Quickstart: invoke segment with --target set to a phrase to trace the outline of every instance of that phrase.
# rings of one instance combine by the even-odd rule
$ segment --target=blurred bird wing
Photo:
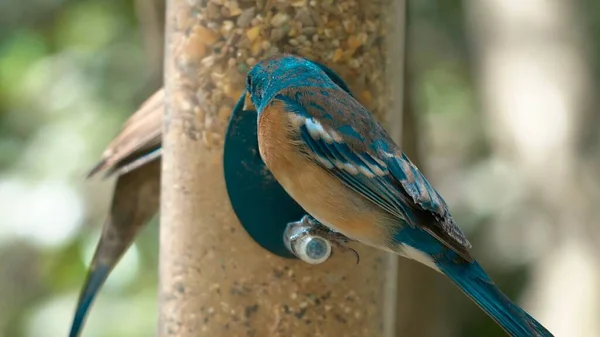
[[[107,171],[106,176],[113,174],[122,175],[161,156],[162,126],[162,120],[164,108],[164,90],[160,89],[144,102],[140,107],[125,123],[122,130],[107,147],[103,154],[100,162],[92,169],[88,175],[90,177],[101,171]]]
[[[287,110],[293,113],[299,136],[309,150],[309,156],[320,166],[342,181],[345,185],[412,227],[419,226],[437,238],[447,246],[468,260],[472,259],[468,251],[470,244],[460,229],[453,221],[444,201],[411,161],[400,151],[380,125],[375,121],[370,113],[350,96],[336,92],[324,97],[314,94],[294,95],[281,95],[276,98],[282,102]],[[430,213],[437,220],[424,223],[413,217]]]

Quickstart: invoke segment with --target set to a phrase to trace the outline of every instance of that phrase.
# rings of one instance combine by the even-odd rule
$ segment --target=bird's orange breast
[[[392,221],[391,216],[365,198],[350,189],[334,176],[328,172],[307,155],[301,152],[302,143],[297,137],[298,120],[283,110],[281,103],[276,103],[261,112],[258,123],[258,136],[260,155],[267,166],[277,180],[291,197],[295,199],[304,209],[322,223],[342,233],[351,238],[359,240],[365,243],[380,247],[386,246],[389,235],[389,229],[386,225]]]

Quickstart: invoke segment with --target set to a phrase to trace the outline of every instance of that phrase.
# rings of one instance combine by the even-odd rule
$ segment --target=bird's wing
[[[468,253],[471,245],[460,228],[455,223],[444,200],[439,194],[430,184],[425,177],[403,152],[398,151],[386,161],[391,174],[402,186],[406,194],[411,198],[413,203],[422,209],[432,214],[436,221],[431,225],[427,227],[432,234],[458,253],[470,261],[472,259]]]
[[[142,104],[138,110],[125,123],[122,130],[108,146],[104,152],[100,161],[89,173],[88,177],[92,176],[101,171],[107,171],[106,175],[116,174],[121,175],[126,173],[147,163],[160,157],[161,153],[162,129],[162,119],[164,108],[164,90],[160,89]]]
[[[340,90],[307,89],[301,92],[297,90],[282,93],[276,97],[294,117],[293,123],[297,128],[299,137],[308,156],[350,188],[410,226],[422,228],[437,238],[447,246],[468,260],[472,259],[469,254],[470,244],[460,229],[454,222],[443,199],[414,165],[398,148],[385,131],[365,108],[353,98]],[[420,221],[428,213],[430,221]]]

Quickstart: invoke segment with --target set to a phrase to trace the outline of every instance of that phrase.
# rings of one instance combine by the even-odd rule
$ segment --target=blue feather
[[[426,231],[412,227],[402,227],[394,237],[397,243],[412,247],[431,257],[437,268],[451,280],[470,298],[509,334],[516,337],[524,337],[533,336],[548,337],[553,336],[549,331],[506,296],[496,285],[476,261],[468,262],[454,251],[447,247]]]
[[[410,198],[413,205],[418,205],[420,210],[429,212],[436,221],[432,222],[433,226],[427,223],[422,225],[429,227],[431,234],[435,233],[438,239],[442,240],[445,244],[463,257],[468,260],[472,260],[468,251],[472,246],[462,231],[455,223],[444,200],[443,199],[406,155],[402,153],[401,157],[394,156],[388,159],[387,163],[391,173],[397,180],[402,185],[403,189]]]
[[[249,71],[248,76],[247,91],[252,93],[251,98],[259,114],[264,110],[266,104],[272,100],[280,92],[288,88],[297,87],[301,85],[325,89],[341,89],[350,96],[353,96],[345,82],[333,71],[323,64],[303,58],[283,58],[279,55],[272,58],[263,60],[259,65],[255,66]],[[328,91],[323,91],[326,95]]]
[[[344,125],[337,128],[336,131],[344,135],[345,136],[352,137],[358,140],[359,141],[364,141],[364,138],[350,125]],[[372,162],[376,164],[373,160]]]
[[[75,337],[79,336],[87,315],[92,303],[100,288],[108,276],[112,268],[111,266],[105,264],[101,264],[91,269],[79,299],[76,310],[69,334],[69,337]]]
[[[508,298],[493,282],[477,262],[458,262],[450,260],[444,260],[437,263],[439,269],[508,333],[513,336],[523,337],[530,336],[553,336],[549,331],[517,305]]]
[[[361,181],[359,177],[356,177],[342,170],[337,169],[331,164],[332,168],[327,169],[338,178],[345,182],[350,188],[363,195],[377,204],[381,205],[385,205],[386,201],[375,192],[365,186]],[[316,155],[331,163],[327,158],[332,158],[332,157],[324,142],[318,141],[314,141],[311,137],[305,126],[301,126],[301,136],[305,143],[314,153]],[[387,207],[386,205],[381,207]]]
[[[322,138],[317,139],[311,135],[311,130],[308,128],[315,128],[311,123],[307,123],[299,128],[299,135],[301,139],[306,146],[305,151],[309,150],[308,156],[315,158],[315,162],[342,181],[349,187],[391,214],[401,218],[407,213],[404,205],[400,200],[400,196],[396,189],[391,183],[387,174],[379,175],[368,166],[375,165],[383,172],[388,169],[380,166],[376,161],[372,159],[368,162],[362,159],[370,157],[367,153],[360,154],[355,153],[345,143],[333,142],[329,143]],[[346,169],[340,168],[335,166],[336,163],[340,163],[349,167],[354,168],[357,172],[350,172]],[[306,114],[300,106],[293,104],[294,106],[290,108],[302,115]],[[371,173],[368,176],[361,172]],[[319,130],[313,129],[313,134]],[[323,162],[330,164],[325,166]]]

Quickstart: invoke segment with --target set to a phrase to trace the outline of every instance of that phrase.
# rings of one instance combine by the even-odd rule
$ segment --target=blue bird
[[[290,196],[296,200],[309,214],[326,226],[353,240],[418,261],[445,275],[453,282],[511,336],[553,336],[548,330],[502,293],[470,253],[471,245],[453,219],[444,200],[365,107],[341,88],[317,65],[301,57],[285,54],[271,57],[256,64],[248,73],[246,89],[258,113],[257,130],[260,155],[268,168]]]

